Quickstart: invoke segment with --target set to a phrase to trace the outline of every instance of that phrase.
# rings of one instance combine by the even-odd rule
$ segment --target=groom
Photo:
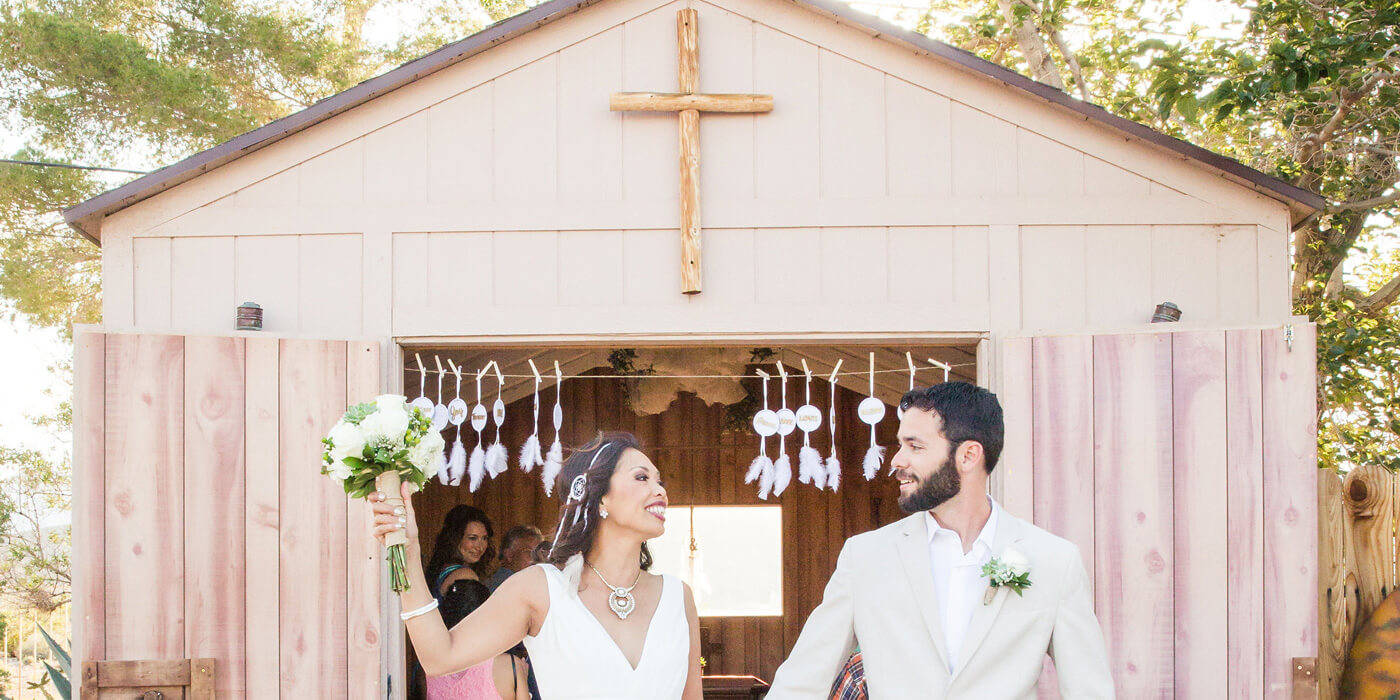
[[[865,678],[872,700],[917,698],[1034,699],[1045,654],[1055,660],[1061,696],[1067,700],[1115,697],[1102,633],[1094,615],[1091,585],[1076,546],[1009,514],[986,494],[987,480],[1002,450],[1004,428],[1001,406],[993,393],[968,383],[952,382],[910,392],[903,397],[898,452],[890,461],[899,484],[899,506],[912,515],[886,527],[848,539],[820,604],[811,614],[789,658],[778,670],[767,699],[827,699],[833,680],[857,644],[862,652]],[[982,568],[989,563],[1002,570],[989,580]],[[1009,582],[1004,579],[1021,571],[1026,576]]]

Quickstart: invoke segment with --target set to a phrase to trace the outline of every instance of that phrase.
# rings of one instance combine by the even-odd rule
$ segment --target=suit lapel
[[[949,665],[947,654],[944,648],[944,633],[939,615],[928,547],[926,517],[922,512],[906,519],[897,546],[900,559],[903,563],[914,592],[914,598],[925,622],[925,626],[946,669]]]
[[[1015,595],[1009,589],[1002,587],[997,589],[992,602],[986,605],[982,604],[982,595],[977,598],[968,629],[959,653],[960,661],[950,679],[950,684],[968,665],[978,648],[988,635],[993,623],[1010,595]],[[1024,534],[1019,520],[1002,509],[1000,513],[996,532],[993,537],[992,558],[1000,557],[1007,547],[1020,542]]]

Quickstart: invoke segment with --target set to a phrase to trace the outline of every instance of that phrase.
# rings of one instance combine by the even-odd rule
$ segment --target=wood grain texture
[[[1226,361],[1228,405],[1227,422],[1228,437],[1226,477],[1227,512],[1229,639],[1229,697],[1256,700],[1263,697],[1264,644],[1263,557],[1263,455],[1260,335],[1259,330],[1234,330],[1226,333]]]
[[[161,659],[183,657],[185,644],[184,597],[183,452],[183,406],[184,338],[177,336],[137,335],[109,335],[106,342],[105,537],[106,657],[111,658]]]
[[[280,675],[282,697],[346,697],[348,672],[346,654],[346,508],[344,491],[320,473],[320,441],[346,409],[346,342],[283,339],[279,356],[280,494]]]
[[[1319,696],[1322,700],[1335,700],[1339,697],[1340,685],[1355,626],[1357,599],[1351,595],[1350,571],[1354,565],[1350,558],[1348,517],[1344,504],[1342,479],[1330,470],[1320,469],[1318,473],[1319,525],[1319,583],[1318,592],[1320,645],[1317,669]]]
[[[346,498],[345,502],[346,514],[346,532],[347,646],[346,651],[348,697],[357,700],[375,700],[384,696],[384,669],[380,668],[380,650],[382,634],[381,597],[380,583],[383,566],[383,549],[370,536],[372,518],[366,501]],[[378,342],[355,341],[346,343],[346,403],[352,404],[371,400],[383,390],[380,379],[380,347]]]
[[[680,142],[679,156],[681,233],[682,249],[682,294],[698,294],[702,288],[702,257],[700,194],[699,190],[700,172],[699,113],[691,108],[679,113],[678,125]]]
[[[726,113],[760,113],[773,111],[773,99],[771,95],[748,94],[709,94],[631,92],[627,93],[614,93],[610,96],[609,107],[611,111],[670,112],[692,111]]]
[[[254,572],[246,577],[244,684],[249,697],[276,699],[280,694],[280,478],[279,341],[270,337],[248,338],[245,348],[245,467],[246,475],[244,497],[244,572]]]
[[[185,594],[184,609],[186,628],[185,657],[220,658],[226,671],[217,677],[217,692],[227,697],[243,697],[246,693],[244,680],[246,612],[245,583],[245,341],[239,337],[193,336],[185,338],[184,461]]]
[[[1033,435],[1035,475],[1034,502],[1035,524],[1058,536],[1068,539],[1079,547],[1087,571],[1095,571],[1095,405],[1094,342],[1092,336],[1052,336],[1034,338],[1032,390],[1034,424]]]
[[[1287,697],[1292,687],[1292,658],[1317,655],[1317,564],[1316,425],[1315,325],[1296,322],[1291,349],[1285,341],[1283,329],[1269,329],[1262,332],[1263,404],[1270,409],[1264,413],[1265,611],[1265,697]]]
[[[72,560],[73,614],[71,619],[73,667],[82,668],[85,662],[105,659],[105,522],[104,513],[106,476],[104,467],[105,369],[105,334],[94,330],[79,330],[74,337],[73,437]],[[81,674],[76,680],[80,686],[85,681]],[[80,695],[87,690],[79,688]]]
[[[1095,576],[1097,615],[1104,630],[1117,689],[1125,697],[1173,697],[1174,642],[1172,449],[1171,340],[1168,334],[1096,336],[1094,350],[1096,529]]]
[[[1220,488],[1221,475],[1227,475],[1228,425],[1227,421],[1226,340],[1223,330],[1172,333],[1172,407],[1175,576],[1175,692],[1182,697],[1228,696],[1228,596],[1220,593],[1230,589],[1228,574],[1228,540],[1220,535],[1228,531],[1227,489]]]
[[[1002,341],[999,359],[1001,381],[996,391],[1002,403],[1005,419],[1005,432],[1004,447],[999,466],[993,471],[992,480],[999,485],[999,494],[993,489],[994,496],[998,497],[1003,507],[1017,517],[1033,522],[1035,509],[1034,428],[1033,342],[1031,338],[1011,338]]]

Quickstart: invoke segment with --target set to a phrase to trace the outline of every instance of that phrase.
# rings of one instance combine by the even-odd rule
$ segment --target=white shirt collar
[[[1000,505],[988,495],[987,498],[991,507],[990,516],[974,542],[974,547],[980,543],[989,551],[991,550],[999,518]],[[940,532],[945,532],[961,539],[955,531],[942,527],[930,510],[925,512],[928,542],[932,542]]]

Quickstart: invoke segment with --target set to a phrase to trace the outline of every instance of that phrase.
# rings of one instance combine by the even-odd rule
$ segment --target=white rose
[[[1003,564],[1009,569],[1014,576],[1021,576],[1029,572],[1030,563],[1026,556],[1016,550],[1008,548],[1003,553],[1000,559]]]
[[[375,402],[379,411],[391,411],[406,412],[406,400],[404,396],[387,394],[376,397]]]
[[[365,440],[372,443],[387,442],[398,445],[402,445],[409,426],[409,419],[400,402],[398,409],[387,409],[382,407],[362,420],[360,424],[360,428],[364,435]]]
[[[445,444],[439,433],[430,432],[414,447],[410,449],[409,459],[412,464],[428,478],[435,476],[437,469],[437,456],[442,453]]]
[[[352,469],[342,461],[337,459],[330,464],[327,468],[328,474],[337,480],[342,481],[348,480],[352,475]]]
[[[331,456],[335,463],[340,465],[348,471],[349,467],[344,467],[343,459],[348,456],[362,458],[365,443],[365,439],[359,426],[341,420],[333,427],[328,436],[332,443]],[[335,470],[334,463],[330,469]]]

